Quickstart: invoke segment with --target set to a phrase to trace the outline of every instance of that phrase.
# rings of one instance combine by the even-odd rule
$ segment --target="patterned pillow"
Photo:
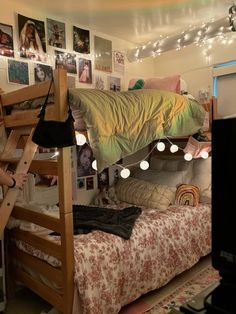
[[[200,191],[198,187],[193,185],[182,184],[178,186],[176,191],[175,202],[176,205],[180,205],[197,206],[199,203],[199,199]]]

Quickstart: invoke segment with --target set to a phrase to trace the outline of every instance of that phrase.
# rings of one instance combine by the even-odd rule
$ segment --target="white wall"
[[[194,44],[190,45],[183,49],[176,51],[175,50],[166,52],[159,56],[154,59],[155,65],[155,75],[159,76],[175,74],[179,74],[186,80],[188,87],[190,93],[197,99],[199,99],[199,89],[210,89],[210,97],[213,92],[213,65],[216,64],[234,60],[236,59],[235,50],[236,52],[236,41],[235,39],[236,33],[232,32],[227,34],[227,38],[234,37],[234,41],[231,45],[227,44],[213,43],[209,54],[210,58],[207,58],[203,53],[205,47],[198,47]]]

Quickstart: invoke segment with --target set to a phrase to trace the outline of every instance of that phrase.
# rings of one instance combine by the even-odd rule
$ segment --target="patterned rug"
[[[168,313],[173,309],[178,310],[181,305],[202,291],[210,286],[214,283],[219,280],[219,275],[217,271],[210,265],[196,273],[195,275],[185,282],[178,286],[172,291],[161,299],[160,298],[157,291],[152,292],[140,298],[122,309],[118,314],[143,314],[141,313],[150,314],[164,314]]]

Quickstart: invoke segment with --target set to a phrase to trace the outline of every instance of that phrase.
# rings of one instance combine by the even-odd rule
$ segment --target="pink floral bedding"
[[[137,219],[130,240],[125,240],[117,236],[100,231],[94,231],[89,234],[75,236],[75,282],[82,304],[83,314],[115,314],[119,312],[122,306],[135,300],[141,295],[164,285],[178,274],[191,267],[203,256],[209,253],[211,249],[211,207],[207,204],[201,204],[197,207],[183,206],[170,206],[166,211],[159,211],[155,209],[143,209],[141,216]],[[30,251],[42,259],[42,254],[37,251]],[[48,255],[43,257],[49,261]]]

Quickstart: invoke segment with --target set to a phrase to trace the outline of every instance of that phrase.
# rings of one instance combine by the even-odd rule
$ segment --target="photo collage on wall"
[[[118,73],[124,74],[124,66],[125,54],[121,51],[116,50],[112,52],[112,41],[95,35],[93,37],[94,58],[91,58],[91,35],[89,30],[72,25],[71,30],[71,39],[73,51],[64,51],[68,48],[66,43],[68,34],[66,27],[66,23],[46,17],[45,20],[39,20],[29,16],[17,14],[17,34],[18,40],[17,45],[14,45],[14,30],[13,26],[4,23],[0,23],[0,56],[12,58],[17,58],[14,67],[11,63],[11,69],[8,69],[8,83],[28,85],[32,83],[30,73],[33,73],[33,83],[37,83],[51,79],[53,69],[59,65],[63,65],[69,74],[68,77],[75,75],[74,84],[71,85],[77,86],[76,82],[84,84],[94,84],[94,88],[102,90],[107,90],[120,91],[120,78],[108,77],[95,72],[93,76],[93,70],[108,73],[112,73],[112,69]],[[23,78],[17,78],[18,74],[13,74],[14,69],[21,68],[23,60],[19,60],[19,58],[27,59],[28,67],[28,76],[25,72],[26,64],[24,67]]]

